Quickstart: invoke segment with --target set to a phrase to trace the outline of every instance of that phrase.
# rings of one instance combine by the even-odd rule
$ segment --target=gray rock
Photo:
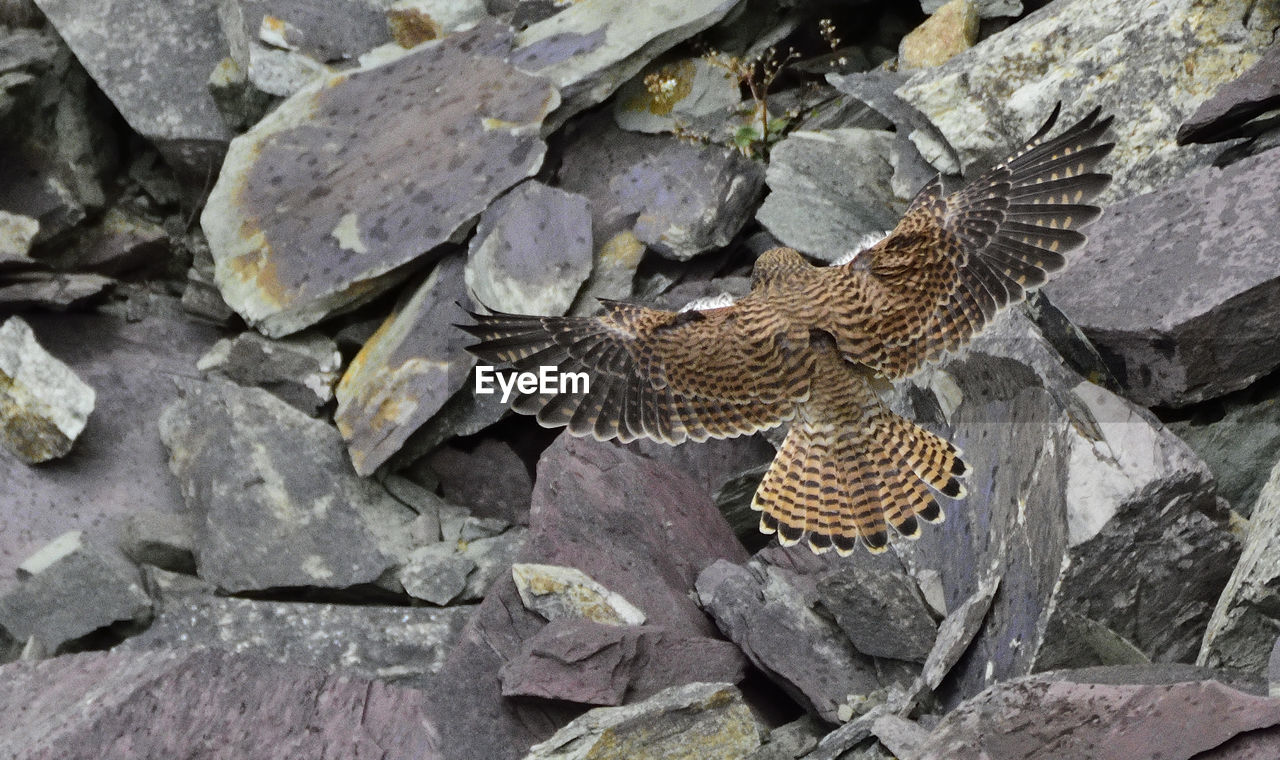
[[[20,642],[35,637],[49,652],[117,621],[143,621],[151,611],[151,600],[141,586],[138,571],[114,549],[87,538],[78,530],[61,535],[27,559],[18,570],[23,580],[17,587],[0,597],[0,626]]]
[[[653,63],[648,66],[620,88],[613,100],[613,117],[620,128],[646,133],[675,132],[687,128],[702,117],[726,119],[741,103],[740,83],[724,67],[714,65],[705,56]]]
[[[30,217],[0,210],[0,264],[7,265],[15,263],[33,263],[28,254],[39,231],[39,220]]]
[[[520,32],[512,59],[518,67],[548,78],[561,93],[562,101],[551,122],[557,127],[574,114],[603,101],[653,59],[680,42],[697,34],[723,18],[740,0],[693,0],[689,2],[662,0],[639,5],[618,0],[600,0],[575,5]]]
[[[472,339],[452,324],[466,317],[457,304],[466,300],[462,256],[454,255],[439,262],[428,277],[403,300],[350,364],[336,390],[338,407],[334,417],[358,474],[370,475],[409,444],[409,459],[418,447],[410,445],[410,437],[461,390],[477,360],[464,350]]]
[[[120,548],[127,557],[138,565],[149,565],[173,572],[194,575],[196,571],[195,554],[195,532],[191,514],[154,510],[130,513],[124,520],[120,538]]]
[[[1089,228],[1090,239],[1078,262],[1047,288],[1046,293],[1100,348],[1130,398],[1143,405],[1184,405],[1240,389],[1280,364],[1280,331],[1274,315],[1280,312],[1280,280],[1274,266],[1280,224],[1267,200],[1280,191],[1280,174],[1275,165],[1280,153],[1274,150],[1221,169],[1207,168],[1166,189],[1111,206],[1101,221]]]
[[[96,299],[115,285],[115,280],[96,274],[62,273],[34,270],[26,272],[13,272],[0,276],[0,303],[6,310],[23,311],[42,309],[61,311],[82,306]]]
[[[1023,12],[1023,6],[1020,0],[976,0],[975,5],[981,18],[991,18],[1020,16]],[[932,14],[946,4],[947,0],[920,0],[921,9],[927,14]]]
[[[489,15],[484,0],[396,0],[387,7],[386,15],[392,36],[401,47],[410,48],[429,40],[443,37],[458,31],[463,31],[485,20]]]
[[[872,725],[872,733],[893,757],[903,758],[916,757],[925,741],[928,733],[920,724],[894,714],[887,714],[878,717]]]
[[[937,633],[937,626],[914,581],[903,573],[883,573],[860,556],[857,560],[845,563],[840,569],[824,576],[817,583],[818,598],[859,651],[870,656],[918,662],[924,662],[932,647]]]
[[[1045,636],[1045,643],[1037,656],[1036,671],[1040,672],[1071,668],[1123,665],[1142,665],[1151,663],[1150,658],[1132,643],[1105,625],[1075,612],[1066,611],[1053,616]]]
[[[1277,607],[1277,588],[1280,583],[1280,462],[1277,462],[1253,509],[1244,541],[1243,551],[1219,599],[1206,629],[1196,664],[1254,672],[1265,672],[1276,634],[1280,627],[1280,611]]]
[[[1280,101],[1280,49],[1272,45],[1261,58],[1238,78],[1219,87],[1213,96],[1199,105],[1196,111],[1178,128],[1177,139],[1180,144],[1192,142],[1213,142],[1240,136],[1242,126],[1251,119],[1275,107]]]
[[[261,387],[301,410],[313,416],[334,397],[333,391],[342,363],[342,356],[333,340],[319,333],[304,333],[273,341],[251,330],[230,339],[219,340],[196,364],[196,368],[203,372],[230,380],[240,385]]]
[[[720,630],[740,647],[751,662],[800,704],[832,724],[846,721],[841,709],[849,702],[861,703],[883,699],[884,691],[890,684],[906,685],[913,675],[907,667],[881,663],[857,651],[833,623],[811,609],[813,603],[777,569],[754,560],[744,567],[720,560],[708,568],[698,577],[697,590],[700,603],[715,619]]]
[[[417,686],[426,686],[428,676],[439,670],[474,609],[331,604],[253,600],[189,593],[161,594],[155,619],[147,630],[119,645],[126,650],[206,648],[236,654],[247,654],[278,663],[318,668],[332,674],[346,674]]]
[[[1085,113],[1093,104],[1104,104],[1121,125],[1142,125],[1138,128],[1116,129],[1117,146],[1104,165],[1116,177],[1102,197],[1104,203],[1169,185],[1210,162],[1213,147],[1175,149],[1174,132],[1215,85],[1238,78],[1271,42],[1270,26],[1277,18],[1270,8],[1241,24],[1238,11],[1221,6],[1205,7],[1175,0],[1144,4],[1100,5],[1090,0],[1071,0],[1044,7],[937,68],[918,72],[897,93],[931,118],[960,157],[957,165],[950,162],[945,147],[922,132],[912,136],[925,157],[944,173],[966,172],[1004,157],[1036,129],[1058,101],[1070,104],[1068,116]],[[1134,59],[1130,45],[1116,44],[1119,39],[1139,40],[1146,55]],[[1037,65],[1024,66],[1029,55]],[[1197,61],[1188,71],[1188,59]]]
[[[974,594],[950,611],[939,626],[934,643],[925,660],[921,676],[922,681],[929,689],[937,689],[945,677],[960,659],[976,637],[990,608],[1000,583],[1000,576],[993,573],[981,579]]]
[[[438,479],[441,492],[450,502],[469,507],[475,516],[500,518],[510,523],[527,524],[529,505],[533,484],[532,479],[522,459],[506,441],[486,437],[468,451],[447,444],[431,453],[425,460],[425,465]],[[484,478],[474,477],[477,472],[486,473]]]
[[[298,586],[341,588],[375,581],[406,552],[404,532],[415,515],[374,482],[363,480],[351,471],[339,434],[326,423],[315,420],[263,390],[242,388],[225,382],[187,383],[181,399],[166,410],[160,421],[161,436],[170,453],[170,467],[179,480],[187,505],[197,516],[197,563],[200,576],[229,591]]]
[[[717,629],[688,596],[699,571],[719,557],[740,563],[747,558],[699,484],[665,464],[648,460],[616,446],[561,436],[543,453],[534,492],[530,536],[519,556],[519,561],[577,567],[647,612],[650,624],[664,627],[672,637],[714,637]],[[547,738],[577,714],[554,701],[503,699],[499,672],[546,623],[542,617],[525,609],[513,581],[501,577],[493,586],[446,663],[431,693],[433,722],[443,743],[458,760],[507,760],[521,757],[531,743]]]
[[[395,575],[409,595],[437,605],[481,600],[499,577],[507,574],[527,535],[524,528],[513,528],[498,535],[462,541],[451,539],[412,550]]]
[[[135,314],[133,321],[100,313],[32,314],[26,315],[48,350],[64,358],[75,373],[97,389],[95,410],[72,455],[59,461],[56,467],[29,467],[13,457],[0,455],[0,523],[0,590],[10,585],[14,569],[26,555],[57,535],[76,529],[100,531],[129,513],[181,510],[182,496],[169,470],[165,449],[157,440],[156,423],[163,409],[178,395],[172,378],[190,375],[196,357],[216,339],[214,329],[188,321],[174,301],[169,309]]]
[[[694,683],[665,690],[642,702],[627,706],[595,708],[566,726],[549,739],[532,747],[524,760],[654,760],[679,756],[700,758],[704,760],[736,760],[759,746],[760,738],[755,721],[740,692],[733,685],[721,683]]]
[[[276,664],[254,657],[216,651],[189,649],[164,652],[90,652],[38,662],[13,663],[0,670],[0,676],[8,686],[0,695],[0,755],[17,758],[83,760],[105,757],[231,756],[253,760],[279,757],[282,751],[302,757],[321,758],[356,757],[372,754],[393,760],[428,757],[436,751],[423,708],[424,693],[355,677],[335,678],[317,669]]]
[[[971,48],[976,41],[979,30],[979,9],[972,0],[951,0],[937,9],[917,27],[904,36],[899,42],[897,62],[899,70],[910,71],[938,66],[960,53]]]
[[[1280,724],[1280,701],[1243,693],[1215,681],[1194,681],[1159,685],[1113,684],[1088,680],[1089,671],[1078,671],[1077,681],[1070,670],[1061,675],[1032,677],[996,685],[950,712],[931,733],[917,755],[921,760],[974,758],[996,756],[1003,758],[1139,756],[1146,757],[1191,757],[1217,746],[1239,734]]]
[[[189,1],[157,5],[146,2],[125,2],[114,5],[106,17],[92,12],[93,6],[77,0],[39,0],[37,4],[131,127],[158,147],[170,165],[193,176],[203,177],[216,168],[231,137],[205,85],[209,73],[225,54],[212,3]]]
[[[576,568],[532,563],[518,563],[512,566],[512,577],[522,601],[527,609],[540,615],[548,621],[560,619],[582,619],[605,624],[638,626],[645,622],[646,615],[622,596],[606,588]]]
[[[511,313],[563,316],[591,270],[592,254],[591,217],[588,202],[583,197],[527,180],[493,203],[481,216],[477,231],[470,244],[466,270],[466,282],[474,299],[489,309]]]
[[[85,270],[113,276],[144,269],[159,270],[171,254],[169,236],[161,226],[119,207],[111,207],[95,226],[82,235],[73,245],[66,246],[50,255],[41,255],[40,260],[57,269]]]
[[[746,660],[734,645],[719,639],[674,635],[661,626],[605,624],[585,619],[554,619],[524,643],[520,653],[501,668],[502,692],[505,697],[539,697],[592,705],[618,705],[645,699],[670,686],[693,681],[739,682],[745,677]]]
[[[1272,648],[1271,654],[1268,660],[1267,672],[1268,686],[1268,696],[1275,697],[1280,697],[1280,638],[1278,638]]]
[[[776,728],[770,731],[764,744],[746,756],[743,760],[794,760],[805,755],[817,745],[819,739],[823,736],[825,727],[817,719],[807,715],[801,718]]]
[[[94,389],[79,378],[71,368],[45,350],[38,342],[30,326],[19,317],[10,317],[0,328],[0,441],[9,452],[29,464],[36,464],[65,456],[83,430],[94,407],[96,396]]]
[[[537,133],[544,117],[559,101],[546,81],[521,73],[502,60],[510,41],[509,33],[489,23],[419,48],[389,63],[363,68],[306,86],[233,143],[201,219],[216,263],[216,279],[226,301],[251,324],[273,337],[294,332],[329,315],[366,302],[406,276],[404,266],[452,237],[504,190],[538,170],[546,147]],[[425,97],[416,81],[433,81],[435,89]],[[260,208],[283,208],[289,213],[260,216]],[[491,90],[491,97],[475,98],[476,93]]]
[[[1180,437],[1203,459],[1215,476],[1220,496],[1228,502],[1235,511],[1248,518],[1274,463],[1275,452],[1280,450],[1280,386],[1265,380],[1243,391],[1206,403],[1203,407],[1189,407],[1190,419],[1168,421],[1168,428]]]
[[[833,261],[848,253],[858,239],[893,229],[906,206],[894,197],[890,185],[892,170],[889,153],[895,138],[891,132],[860,129],[840,129],[821,132],[794,132],[773,148],[766,180],[772,191],[756,216],[782,243],[826,261]]]

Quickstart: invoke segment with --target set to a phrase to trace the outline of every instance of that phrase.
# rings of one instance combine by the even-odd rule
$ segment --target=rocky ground
[[[0,640],[0,757],[28,758],[168,757],[574,758],[1273,758],[1280,746],[1280,656],[1280,264],[1280,7],[1252,0],[852,2],[828,0],[226,0],[0,1]],[[1116,117],[1105,213],[1067,271],[970,346],[894,390],[894,406],[961,445],[974,467],[967,500],[946,504],[947,522],[883,555],[818,556],[761,537],[747,503],[774,446],[763,437],[680,446],[604,444],[557,435],[475,393],[459,304],[544,314],[591,313],[600,297],[680,306],[695,298],[744,292],[754,256],[780,242],[831,262],[890,226],[930,175],[972,175],[1030,134],[1060,100],[1069,119],[1098,106]]]

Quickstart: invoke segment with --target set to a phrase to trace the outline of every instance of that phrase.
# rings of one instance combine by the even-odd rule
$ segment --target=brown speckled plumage
[[[1017,302],[1066,264],[1065,254],[1085,242],[1078,228],[1098,217],[1099,208],[1087,204],[1109,183],[1109,176],[1092,171],[1113,145],[1100,142],[1110,122],[1095,111],[1054,138],[1045,139],[1058,111],[1022,149],[955,193],[943,197],[937,179],[925,186],[893,232],[843,266],[814,267],[791,248],[770,249],[756,261],[750,293],[729,307],[674,312],[609,301],[597,317],[544,317],[502,314],[474,315],[478,324],[463,327],[481,340],[470,350],[484,360],[525,369],[548,365],[591,375],[590,393],[521,396],[511,406],[550,427],[566,426],[573,435],[628,441],[644,437],[673,444],[749,434],[790,422],[790,430],[751,505],[761,512],[761,530],[790,545],[806,537],[813,551],[851,552],[859,540],[872,552],[885,549],[890,525],[902,537],[918,536],[918,521],[936,522],[944,518],[932,492],[958,499],[967,469],[957,448],[887,409],[878,391],[970,341],[1000,309]]]

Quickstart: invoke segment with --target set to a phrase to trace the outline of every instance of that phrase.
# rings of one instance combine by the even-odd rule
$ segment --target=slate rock
[[[22,263],[29,264],[33,262],[28,255],[39,230],[39,220],[30,217],[0,210],[0,264],[5,265]]]
[[[620,88],[613,100],[613,117],[622,129],[646,133],[673,132],[688,127],[701,117],[728,116],[741,102],[740,84],[723,67],[717,66],[704,57],[655,62],[648,66]]]
[[[616,0],[588,0],[576,3],[551,17],[531,25],[518,34],[512,60],[523,70],[537,73],[551,81],[561,93],[562,101],[552,120],[552,126],[558,126],[571,116],[604,100],[657,56],[716,23],[738,4],[738,0],[694,0],[683,2],[666,0],[637,4]]]
[[[774,147],[766,178],[771,191],[756,216],[782,243],[825,261],[833,261],[850,252],[855,241],[872,233],[882,233],[894,227],[906,206],[892,196],[890,150],[894,138],[891,132],[854,128],[809,132],[793,132]]]
[[[17,587],[0,597],[0,626],[20,642],[35,637],[50,653],[67,643],[119,621],[145,620],[151,609],[151,600],[143,589],[138,571],[114,549],[86,536],[79,531],[71,531],[60,536],[27,559],[18,570],[23,580]]]
[[[103,215],[102,219],[75,243],[51,255],[41,255],[40,260],[58,269],[96,272],[113,276],[149,269],[160,270],[171,252],[169,237],[163,227],[138,215],[114,206]]]
[[[844,723],[841,708],[849,700],[866,700],[881,696],[890,683],[909,684],[911,676],[907,667],[883,667],[872,658],[860,653],[833,623],[811,609],[812,603],[775,568],[753,561],[742,567],[722,560],[710,566],[697,579],[698,600],[715,619],[720,630],[740,647],[749,660],[788,694],[807,709],[830,723]]]
[[[1178,129],[1177,138],[1179,144],[1194,142],[1212,142],[1239,136],[1243,124],[1280,104],[1280,49],[1273,45],[1248,69],[1238,78],[1220,86],[1211,98],[1202,102],[1196,110]]]
[[[793,760],[804,756],[817,745],[818,741],[823,735],[825,727],[821,722],[811,716],[807,715],[789,723],[775,728],[769,732],[763,745],[746,756],[744,760]]]
[[[1274,265],[1280,224],[1267,200],[1280,191],[1279,151],[1273,150],[1221,169],[1207,168],[1166,189],[1110,206],[1102,219],[1089,228],[1089,239],[1077,262],[1044,290],[1050,298],[1084,331],[1106,357],[1129,398],[1143,405],[1181,406],[1237,390],[1280,365],[1280,330],[1276,323],[1280,308],[1280,281]]]
[[[496,581],[509,571],[527,536],[527,529],[516,527],[494,536],[466,539],[451,538],[412,550],[396,573],[396,577],[409,595],[436,605],[480,601]]]
[[[937,632],[937,626],[915,583],[905,574],[881,573],[861,561],[853,561],[820,579],[817,584],[818,597],[823,606],[827,608],[858,651],[870,656],[918,662],[923,662],[930,652]]]
[[[403,533],[415,514],[375,483],[360,478],[352,472],[338,433],[331,426],[304,414],[263,390],[217,382],[184,384],[182,399],[169,407],[161,418],[160,431],[188,507],[197,515],[197,566],[201,577],[230,592],[294,586],[342,588],[376,581],[407,549]]]
[[[79,378],[71,368],[45,350],[38,342],[30,326],[19,317],[10,317],[0,327],[0,441],[9,452],[28,464],[36,464],[65,456],[83,430],[94,407],[96,396],[94,389]]]
[[[734,645],[716,638],[675,636],[662,626],[605,624],[587,619],[560,618],[550,622],[524,644],[519,654],[504,665],[500,673],[503,696],[559,699],[587,705],[616,705],[648,698],[664,688],[693,681],[737,682],[745,676],[746,660]]]
[[[156,423],[163,409],[178,395],[172,378],[190,375],[197,356],[216,340],[215,329],[187,320],[175,300],[161,299],[154,310],[136,312],[130,321],[119,315],[98,313],[30,314],[26,316],[46,347],[66,361],[73,371],[96,389],[95,410],[71,455],[51,466],[29,467],[15,458],[0,455],[0,523],[0,590],[8,586],[19,562],[42,544],[66,531],[78,529],[100,532],[129,513],[182,510],[182,495],[168,468],[166,452],[158,440]]]
[[[940,144],[923,132],[910,135],[926,158],[944,173],[969,172],[1006,156],[1038,128],[1058,100],[1067,103],[1064,124],[1099,104],[1115,115],[1117,125],[1141,125],[1140,129],[1115,129],[1117,147],[1102,166],[1115,177],[1101,197],[1103,204],[1169,185],[1210,162],[1214,147],[1175,148],[1173,132],[1215,86],[1240,76],[1271,42],[1270,25],[1277,17],[1271,8],[1241,24],[1238,10],[1219,5],[1204,6],[1173,0],[1142,4],[1101,5],[1091,0],[1072,0],[1043,7],[937,68],[919,71],[896,93],[935,122],[947,144]],[[1139,40],[1148,55],[1133,57],[1130,45],[1115,44],[1118,39]],[[954,164],[946,154],[951,148],[959,154]],[[1023,66],[1029,55],[1037,65]]]
[[[975,4],[979,16],[984,19],[991,18],[1020,16],[1023,12],[1023,7],[1020,0],[977,0]],[[934,14],[948,2],[948,0],[920,0],[921,9],[927,14]]]
[[[433,739],[424,721],[423,692],[354,677],[335,678],[317,669],[271,663],[260,658],[210,650],[187,650],[164,652],[94,652],[3,666],[0,676],[9,687],[0,692],[0,755],[30,759],[61,758],[72,760],[108,757],[232,756],[252,760],[279,757],[282,752],[301,757],[332,758],[374,755],[397,760],[430,756]]]
[[[172,572],[192,575],[196,574],[195,551],[195,534],[192,516],[188,513],[153,510],[131,513],[124,519],[119,541],[120,549],[130,560],[139,565],[149,565]]]
[[[402,47],[410,48],[432,39],[437,39],[468,28],[485,20],[489,15],[484,0],[396,0],[387,8],[386,15],[392,38]]]
[[[1277,587],[1280,583],[1280,568],[1277,564],[1280,541],[1280,461],[1272,470],[1269,481],[1263,486],[1245,534],[1243,551],[1218,601],[1205,633],[1197,664],[1253,672],[1265,672],[1274,643],[1280,611],[1276,605]]]
[[[957,759],[997,756],[1008,759],[1042,757],[1189,757],[1213,748],[1239,734],[1280,724],[1280,701],[1244,693],[1212,680],[1153,685],[1094,683],[1083,670],[1080,681],[1069,677],[1036,676],[996,685],[950,712],[930,734],[916,757]]]
[[[512,566],[512,576],[521,599],[527,609],[550,621],[561,619],[581,619],[611,625],[639,625],[645,623],[646,615],[622,596],[606,588],[576,568],[532,563],[518,563]]]
[[[437,478],[442,493],[449,501],[470,508],[473,514],[480,517],[497,517],[512,523],[527,524],[533,481],[522,459],[507,442],[496,438],[484,438],[468,451],[451,445],[441,446],[425,458],[425,465]],[[474,477],[477,472],[486,474],[483,478]]]
[[[217,282],[227,302],[251,324],[272,337],[294,332],[331,314],[364,303],[405,277],[404,266],[452,237],[500,193],[538,169],[546,148],[538,133],[544,117],[559,101],[546,81],[519,72],[501,59],[509,44],[509,34],[488,23],[415,50],[395,60],[319,81],[298,92],[234,142],[201,218],[215,260]],[[437,89],[424,96],[417,81],[434,81]],[[258,208],[288,209],[288,213],[259,216]]]
[[[470,336],[452,325],[466,317],[457,303],[465,303],[464,261],[456,254],[439,262],[428,277],[407,295],[349,365],[336,389],[338,407],[334,419],[347,445],[351,461],[360,475],[370,475],[410,443],[411,436],[443,408],[448,401],[463,388],[477,360],[464,350],[472,341]],[[413,459],[422,453],[413,446],[403,458]]]
[[[161,593],[156,616],[147,630],[127,640],[119,648],[131,651],[209,649],[234,654],[246,654],[277,663],[318,668],[326,672],[418,686],[426,685],[428,676],[439,670],[473,610],[465,607],[450,608],[408,607],[273,601],[221,597],[208,593]]]
[[[683,756],[714,760],[737,760],[760,745],[760,739],[756,723],[740,692],[733,685],[721,683],[694,683],[665,690],[642,702],[626,706],[595,708],[566,726],[546,741],[532,747],[525,760],[645,760]]]
[[[580,196],[533,181],[528,181],[518,185],[491,205],[481,216],[477,231],[470,244],[466,270],[466,282],[474,298],[489,309],[511,313],[559,316],[567,311],[581,285],[590,273],[592,257],[591,219],[588,202]]]
[[[664,627],[674,637],[714,637],[717,629],[688,596],[699,571],[719,557],[740,563],[747,558],[699,484],[660,462],[651,461],[616,446],[561,436],[542,455],[534,491],[530,533],[518,561],[576,567],[647,612],[650,624]],[[544,618],[525,609],[512,580],[499,577],[464,632],[462,641],[450,656],[431,691],[432,720],[451,759],[504,760],[521,757],[529,745],[546,738],[578,714],[563,704],[541,700],[505,700],[501,695],[500,667],[517,656],[525,643],[546,625]]]
[[[229,339],[220,340],[195,364],[198,370],[246,386],[262,387],[299,409],[313,416],[334,397],[334,389],[342,363],[342,357],[334,341],[320,333],[308,332],[273,341],[251,330]]]
[[[980,12],[973,0],[950,0],[936,9],[928,19],[901,40],[898,51],[899,69],[910,70],[938,66],[972,46],[977,40]]]
[[[187,1],[157,5],[146,2],[113,3],[110,14],[95,13],[95,5],[74,0],[39,0],[37,4],[98,85],[134,130],[155,144],[172,167],[193,176],[203,177],[216,169],[231,137],[205,85],[209,72],[225,54],[219,31],[213,3]]]
[[[10,311],[29,311],[38,309],[60,311],[81,307],[100,300],[102,295],[113,288],[115,281],[101,275],[82,273],[67,273],[34,270],[23,272],[13,272],[0,276],[0,306]]]

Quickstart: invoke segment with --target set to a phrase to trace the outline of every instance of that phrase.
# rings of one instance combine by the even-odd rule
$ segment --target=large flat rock
[[[405,277],[402,267],[449,239],[500,194],[538,169],[546,148],[539,134],[543,118],[560,100],[547,81],[521,72],[502,60],[510,43],[509,31],[488,23],[421,47],[388,63],[328,77],[299,91],[233,143],[201,219],[216,265],[216,281],[228,305],[263,332],[275,336],[294,332],[334,313],[364,302]]]

